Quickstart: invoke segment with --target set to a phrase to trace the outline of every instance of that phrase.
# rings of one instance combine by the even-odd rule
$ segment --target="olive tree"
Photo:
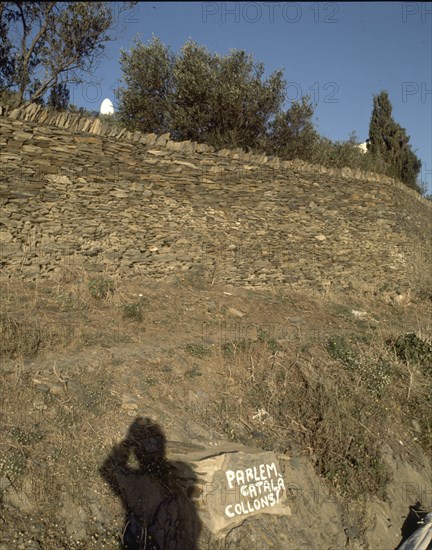
[[[53,89],[57,90],[54,95],[68,82],[83,83],[85,75],[92,74],[102,56],[106,42],[115,39],[113,29],[115,4],[104,2],[0,2],[0,87],[16,94],[18,106],[29,102],[41,102],[46,93]],[[130,9],[137,2],[126,2],[121,5],[120,10]]]
[[[264,65],[254,62],[252,56],[234,49],[224,56],[210,52],[190,39],[176,55],[157,38],[153,38],[147,46],[137,41],[129,52],[123,51],[121,61],[124,80],[117,93],[121,119],[129,128],[159,133],[170,131],[174,139],[205,142],[218,147],[241,147],[248,149],[264,142],[270,122],[279,111],[285,97],[286,84],[279,70],[264,79]]]

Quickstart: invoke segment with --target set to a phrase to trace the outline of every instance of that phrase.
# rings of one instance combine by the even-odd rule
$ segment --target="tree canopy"
[[[255,62],[251,55],[242,50],[231,50],[225,55],[215,54],[189,39],[176,55],[155,36],[145,45],[137,39],[130,51],[121,51],[121,64],[123,81],[117,92],[120,121],[130,129],[161,134],[169,131],[174,140],[190,140],[207,143],[219,148],[236,148],[263,150],[286,159],[298,158],[328,166],[341,167],[346,166],[385,173],[400,180],[421,193],[417,180],[421,164],[409,145],[409,137],[404,129],[392,119],[392,108],[386,91],[375,97],[370,126],[370,142],[366,155],[358,147],[357,139],[353,134],[347,142],[334,142],[319,135],[313,122],[314,106],[307,95],[294,102],[285,110],[286,86],[282,71],[276,71],[266,78],[263,64]]]
[[[137,40],[129,53],[122,49],[120,62],[123,74],[123,80],[124,86],[119,87],[116,93],[119,104],[118,117],[130,129],[146,132],[163,133],[168,131],[170,123],[170,104],[172,92],[172,85],[174,56],[169,50],[158,38],[154,37],[151,45],[147,46]]]
[[[253,57],[240,50],[233,50],[223,56],[209,52],[206,47],[198,45],[190,39],[177,56],[155,36],[152,40],[147,46],[137,40],[130,52],[122,51],[121,58],[124,85],[118,89],[119,113],[122,121],[131,128],[159,133],[169,130],[175,139],[188,139],[209,143],[218,147],[242,147],[246,149],[263,142],[266,137],[271,120],[280,112],[285,96],[286,85],[281,71],[276,71],[264,79],[264,65],[254,62]]]
[[[306,160],[312,159],[313,153],[318,141],[319,137],[312,120],[314,113],[314,108],[308,96],[303,96],[300,101],[293,101],[291,106],[287,111],[279,113],[272,122],[270,126],[268,149],[275,154],[287,159],[293,159],[298,158]]]
[[[116,38],[110,33],[114,20],[114,5],[106,2],[16,2],[0,2],[0,88],[15,93],[19,105],[28,102],[41,102],[48,91],[55,90],[52,101],[61,96],[65,99],[64,85],[69,82],[82,83],[86,74],[91,74],[103,53],[105,43]],[[125,2],[120,9],[129,9],[137,2]]]

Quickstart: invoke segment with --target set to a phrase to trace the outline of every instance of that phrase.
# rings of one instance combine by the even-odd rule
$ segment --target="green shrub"
[[[131,303],[124,303],[122,307],[123,311],[123,317],[125,318],[132,319],[138,322],[143,322],[143,312],[144,304],[142,300]]]
[[[393,373],[393,369],[390,364],[380,359],[378,362],[363,362],[360,367],[361,379],[365,387],[378,398],[382,398],[386,389],[387,389],[390,384]]]
[[[0,457],[0,477],[7,477],[12,484],[21,476],[25,473],[27,466],[27,460],[22,452],[16,449],[12,449],[7,453],[3,453]]]
[[[28,446],[32,445],[43,439],[43,434],[36,425],[33,429],[26,429],[18,426],[14,426],[9,432],[10,437],[14,440],[21,445]]]
[[[432,372],[432,346],[419,338],[413,332],[399,336],[394,342],[390,341],[390,343],[394,349],[399,359],[405,362],[413,363],[426,368],[428,372]]]
[[[202,344],[188,344],[185,349],[188,353],[194,357],[201,358],[211,355],[211,350],[204,345]]]
[[[89,290],[93,298],[97,300],[103,300],[107,298],[111,294],[114,292],[114,283],[111,279],[102,277],[97,277],[99,278],[94,278],[89,281]]]
[[[283,348],[279,343],[264,330],[259,328],[258,333],[258,341],[266,344],[268,348],[273,354],[277,352],[277,351],[281,351]]]
[[[352,349],[347,336],[342,335],[338,335],[329,340],[327,344],[327,349],[331,356],[335,359],[341,361],[345,365],[349,367],[353,368],[357,367],[360,363],[359,355],[356,351]]]
[[[341,362],[359,377],[359,380],[365,388],[377,397],[381,398],[383,396],[385,389],[389,386],[393,372],[392,366],[381,358],[377,361],[372,361],[368,358],[362,357],[358,351],[351,346],[354,344],[364,344],[369,345],[371,341],[371,334],[359,335],[353,334],[349,336],[341,335],[328,340],[327,349],[333,358]]]

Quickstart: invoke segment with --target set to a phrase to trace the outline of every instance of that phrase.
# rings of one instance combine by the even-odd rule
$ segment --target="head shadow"
[[[195,493],[196,475],[188,463],[168,461],[166,457],[166,437],[159,425],[149,418],[137,417],[132,423],[124,440],[113,447],[110,453],[99,470],[101,476],[110,486],[115,495],[121,499],[125,515],[125,523],[122,538],[123,548],[130,550],[197,550],[201,524],[194,504],[190,497]]]

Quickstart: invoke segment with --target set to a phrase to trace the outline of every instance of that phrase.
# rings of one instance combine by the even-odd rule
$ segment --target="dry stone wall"
[[[1,274],[8,277],[15,274],[36,279],[51,276],[66,266],[125,277],[143,276],[158,279],[170,276],[201,274],[209,280],[249,286],[257,286],[280,283],[300,287],[355,289],[399,289],[428,284],[431,267],[432,204],[402,184],[387,177],[348,169],[336,170],[240,151],[215,151],[210,146],[188,142],[172,142],[169,137],[110,130],[107,124],[70,114],[50,112],[32,104],[27,109],[11,111],[0,107],[0,248]]]

